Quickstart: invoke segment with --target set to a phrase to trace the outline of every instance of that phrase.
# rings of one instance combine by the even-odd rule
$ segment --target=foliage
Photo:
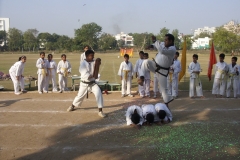
[[[212,36],[212,35],[206,32],[201,32],[197,37],[196,35],[195,39],[208,37],[211,38]]]
[[[239,50],[240,48],[239,43],[240,45],[240,36],[230,31],[228,31],[222,27],[218,28],[217,27],[215,34],[214,32],[213,38],[216,50],[225,52],[229,53],[236,50]]]
[[[100,36],[98,43],[98,47],[103,50],[106,51],[106,50],[110,50],[116,48],[116,42],[115,38],[110,34],[104,33]]]
[[[165,27],[160,29],[160,33],[157,35],[157,39],[162,42],[165,40],[165,35],[169,33],[169,29]]]
[[[8,36],[7,41],[8,49],[12,51],[20,51],[23,46],[23,40],[22,31],[19,30],[15,28],[10,28],[8,32]]]
[[[186,42],[187,50],[190,50],[192,48],[192,44],[194,41],[194,39],[192,39],[192,35],[185,35],[186,39]],[[181,43],[181,48],[183,48],[183,44],[185,43]]]
[[[34,51],[37,46],[38,48],[38,38],[37,40],[38,31],[35,29],[29,29],[25,32],[24,32],[23,36],[24,44],[23,43],[25,51],[27,48],[29,51],[32,50]]]
[[[174,35],[175,41],[174,42],[176,49],[179,49],[181,44],[181,40],[179,38],[179,33],[178,29],[174,29],[172,32],[173,37]]]
[[[6,47],[7,35],[6,31],[0,31],[0,49],[1,51],[6,49]]]
[[[148,47],[148,46],[152,44],[152,42],[151,38],[153,35],[154,34],[150,33],[144,32],[146,33],[131,33],[128,35],[133,36],[134,40],[134,44],[137,49],[139,50],[143,50]]]

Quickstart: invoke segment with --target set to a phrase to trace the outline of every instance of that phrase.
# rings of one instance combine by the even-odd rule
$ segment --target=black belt
[[[167,77],[168,76],[170,67],[167,68],[163,67],[156,63],[155,59],[153,58],[154,63],[155,62],[157,69],[154,71],[156,72],[163,76]],[[160,73],[159,70],[161,69],[169,71],[167,73],[167,74]]]
[[[97,83],[94,81],[87,82],[83,81],[81,81],[82,83],[90,85],[95,84]]]

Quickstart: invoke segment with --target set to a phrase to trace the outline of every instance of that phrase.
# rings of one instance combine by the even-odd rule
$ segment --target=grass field
[[[102,60],[101,69],[100,67],[101,80],[106,80],[113,83],[113,82],[120,83],[120,79],[117,75],[120,64],[123,60],[122,56],[118,59],[119,53],[96,53],[95,57],[100,57]],[[212,90],[212,81],[209,82],[207,76],[207,72],[209,56],[210,51],[187,51],[187,66],[192,60],[192,54],[199,53],[199,62],[202,68],[202,72],[200,77],[203,85],[203,90]],[[24,75],[26,76],[30,75],[37,78],[37,69],[35,65],[36,61],[39,58],[39,54],[35,54],[23,53],[23,54],[27,56],[27,61],[25,66]],[[16,54],[12,54],[8,53],[9,54],[0,54],[1,63],[0,64],[0,71],[7,73],[10,68],[12,64],[14,64],[22,53]],[[80,53],[67,53],[67,58],[70,62],[72,66],[72,75],[79,75],[78,68],[79,70],[79,65]],[[189,75],[187,72],[185,76],[182,80],[179,85],[179,90],[188,90],[189,86]],[[0,81],[0,85],[3,85],[5,88],[5,90],[13,90],[13,85],[11,81]],[[134,57],[129,59],[134,65],[138,58],[138,53],[134,53]],[[58,63],[60,60],[60,54],[54,54],[54,60]],[[133,90],[136,90],[137,86],[136,79],[134,76],[133,85]],[[155,57],[156,51],[154,52],[149,52],[150,58],[151,59]],[[231,62],[231,56],[226,56],[226,62],[229,63]],[[32,86],[31,90],[37,90],[32,81]],[[68,86],[71,87],[71,79],[69,78],[68,82]],[[180,54],[179,60],[181,60],[181,56]]]

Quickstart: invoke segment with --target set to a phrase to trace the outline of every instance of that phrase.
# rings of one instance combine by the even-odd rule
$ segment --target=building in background
[[[134,41],[134,38],[133,37],[128,35],[129,34],[125,34],[124,32],[121,32],[121,33],[114,36],[117,41],[121,40],[124,41],[124,46],[134,46],[134,42],[133,44]]]
[[[228,22],[227,24],[223,25],[223,29],[224,28],[228,31],[230,31],[236,34],[240,35],[240,24],[239,24],[236,22],[232,20],[233,21]]]
[[[4,31],[8,32],[10,27],[10,19],[8,18],[0,18],[0,31]],[[3,46],[4,46],[4,42],[3,41],[0,45]]]
[[[196,29],[195,31],[194,29],[193,37],[196,37],[197,36],[201,33],[206,33],[210,35],[215,32],[216,28],[214,27],[210,27],[204,26],[206,27]]]
[[[192,44],[192,49],[209,49],[210,48],[209,43],[211,39],[212,38],[206,37],[204,38],[199,38],[195,40],[194,41]]]

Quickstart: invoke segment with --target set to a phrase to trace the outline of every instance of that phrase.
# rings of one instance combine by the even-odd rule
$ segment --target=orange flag
[[[208,70],[208,74],[209,82],[211,80],[212,72],[213,65],[217,63],[216,56],[214,48],[213,42],[212,40],[212,44],[210,54],[209,63]]]
[[[186,72],[186,53],[187,49],[186,44],[186,37],[184,37],[184,42],[182,52],[181,65],[182,69],[180,73],[179,74],[179,83],[180,81],[185,74]]]

